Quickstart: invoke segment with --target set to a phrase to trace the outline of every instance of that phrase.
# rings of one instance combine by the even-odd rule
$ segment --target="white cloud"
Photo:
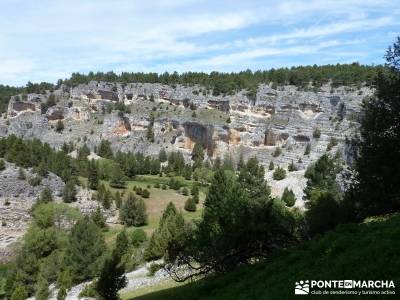
[[[377,48],[390,42],[399,24],[400,5],[397,1],[349,0],[270,1],[260,0],[247,1],[175,0],[161,0],[148,2],[124,0],[113,1],[101,0],[62,0],[56,1],[44,0],[39,3],[33,0],[1,0],[0,5],[0,57],[4,63],[0,68],[0,83],[17,83],[22,84],[28,80],[55,80],[59,77],[66,77],[73,71],[86,72],[90,70],[163,71],[184,70],[237,70],[249,67],[266,68],[270,58],[285,65],[301,64],[305,56],[310,57],[313,53],[316,61],[321,61],[320,54],[326,49],[332,49],[348,58],[357,58],[357,53],[366,61],[374,62]],[[340,60],[338,56],[324,55],[328,58]],[[367,53],[362,56],[361,45]]]

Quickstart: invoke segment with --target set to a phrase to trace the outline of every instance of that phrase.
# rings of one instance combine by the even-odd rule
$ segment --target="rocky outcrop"
[[[12,164],[6,162],[6,169],[0,172],[0,220],[2,223],[0,229],[0,262],[4,262],[9,261],[13,254],[12,246],[26,231],[30,217],[30,210],[42,190],[47,186],[53,192],[53,196],[57,199],[60,198],[64,184],[59,177],[51,173],[41,180],[40,184],[36,186],[32,186],[28,181],[37,175],[30,170],[24,170],[26,178],[22,180],[19,174],[19,168]]]
[[[230,102],[226,100],[225,101],[209,100],[207,103],[210,108],[214,108],[224,112],[227,113],[230,111]]]
[[[357,115],[363,98],[372,94],[374,90],[364,87],[359,90],[344,87],[334,88],[329,85],[322,86],[319,91],[302,91],[293,86],[283,86],[275,89],[268,85],[260,85],[255,98],[249,99],[246,91],[240,91],[232,95],[215,96],[204,88],[198,85],[192,86],[139,83],[131,83],[123,84],[92,81],[69,89],[64,86],[54,91],[59,102],[44,115],[40,115],[40,104],[46,101],[47,95],[28,94],[19,105],[16,98],[11,99],[8,111],[8,120],[0,119],[0,136],[12,134],[26,138],[38,138],[57,148],[65,142],[72,142],[78,146],[82,144],[82,137],[85,137],[85,142],[92,150],[103,139],[110,139],[113,149],[124,151],[136,151],[157,155],[162,146],[168,151],[179,150],[188,160],[193,145],[198,142],[206,148],[211,159],[227,153],[235,159],[242,153],[245,158],[256,155],[262,163],[267,165],[272,160],[278,164],[287,165],[293,160],[304,162],[299,166],[304,167],[325,151],[330,138],[335,136],[339,141],[339,145],[334,149],[342,147],[346,136],[350,136],[357,126]],[[122,101],[129,106],[130,113],[108,112],[109,102]],[[150,114],[154,115],[153,129],[155,137],[154,143],[150,143],[146,137]],[[52,122],[62,119],[65,126],[63,133],[56,133]],[[271,156],[276,146],[282,147],[284,153],[278,157]],[[320,139],[314,139],[311,134],[315,128],[319,128],[322,134]],[[309,156],[304,156],[304,149],[307,143],[311,145],[311,152]]]
[[[214,127],[211,125],[205,125],[195,122],[184,122],[183,125],[186,138],[187,137],[192,141],[195,143],[201,143],[204,148],[208,151],[211,157],[214,149],[213,133],[214,135]]]

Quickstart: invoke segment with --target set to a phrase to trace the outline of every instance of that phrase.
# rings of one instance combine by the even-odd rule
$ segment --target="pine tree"
[[[319,128],[315,128],[313,132],[313,138],[318,139],[320,138],[321,134],[321,132]]]
[[[202,162],[204,159],[204,149],[201,143],[196,143],[194,146],[193,151],[192,149],[191,157],[193,161],[198,161]]]
[[[311,144],[309,143],[307,143],[305,150],[304,155],[309,155],[311,151]]]
[[[144,257],[147,261],[152,260],[163,257],[167,263],[171,257],[174,246],[179,246],[179,241],[182,236],[185,232],[185,224],[184,219],[181,213],[174,210],[174,207],[169,206],[171,207],[167,207],[165,211],[157,229],[153,234],[150,240],[150,242],[146,250],[145,249]]]
[[[399,120],[400,110],[399,102],[400,92],[400,36],[388,50],[385,57],[387,62],[384,70],[378,73],[374,86],[376,86],[376,96],[366,100],[363,106],[360,133],[360,139],[354,143],[358,148],[355,166],[357,176],[354,184],[347,196],[353,204],[357,221],[372,215],[391,213],[400,211],[400,187],[399,183],[400,173],[400,124]]]
[[[159,161],[162,162],[166,162],[167,160],[167,155],[165,149],[166,148],[161,148],[159,154]]]
[[[153,128],[152,124],[151,126],[150,124],[147,128],[147,130],[146,137],[149,142],[153,143],[155,138]]]
[[[127,251],[129,246],[129,242],[126,230],[122,230],[117,236],[115,250],[120,256],[123,256]]]
[[[111,208],[112,200],[112,195],[110,191],[110,190],[107,189],[105,192],[101,202],[104,208],[105,209],[109,209]]]
[[[102,140],[98,148],[98,155],[104,158],[112,159],[113,157],[113,153],[111,147],[111,143],[107,140]]]
[[[278,166],[273,173],[273,179],[277,181],[283,180],[286,176],[286,173],[285,169],[282,168]]]
[[[147,219],[146,206],[142,198],[136,198],[131,192],[128,197],[124,202],[121,207],[120,212],[120,218],[123,223],[129,226],[141,226],[147,224]]]
[[[105,228],[106,226],[106,219],[103,214],[99,206],[98,206],[96,210],[91,213],[91,216],[90,216],[94,223],[100,228]]]
[[[285,202],[286,206],[291,207],[295,204],[296,200],[295,195],[291,189],[290,190],[286,187],[284,190],[284,191],[281,198],[282,201]]]
[[[101,257],[105,249],[105,244],[103,235],[99,227],[88,217],[84,217],[83,219],[77,221],[71,230],[67,252],[67,263],[71,268],[73,280],[75,282],[81,282],[91,278],[96,275],[99,269],[99,264],[101,260]]]
[[[122,201],[121,194],[118,190],[115,194],[114,200],[115,202],[116,207],[119,209],[121,207]]]
[[[119,164],[114,164],[112,168],[111,167],[110,181],[110,186],[116,188],[125,188],[125,176]]]
[[[40,194],[38,203],[48,203],[53,201],[53,198],[52,193],[49,187],[46,186],[41,192]]]
[[[93,190],[97,190],[99,182],[98,173],[96,164],[94,160],[91,160],[88,165],[88,187]]]
[[[158,227],[151,237],[148,245],[145,251],[144,256],[145,260],[148,261],[160,258],[164,256],[167,250],[168,243],[175,237],[183,233],[184,229],[184,221],[182,216],[177,210],[174,204],[170,202],[165,209],[161,218],[160,219]]]
[[[70,180],[66,182],[66,183],[63,190],[63,201],[66,203],[76,202],[76,196],[77,192],[75,186],[75,182],[72,180]]]
[[[292,159],[290,166],[289,164],[288,169],[289,172],[297,171],[297,168],[294,163]]]
[[[87,158],[90,154],[90,150],[88,146],[87,147],[86,142],[80,149],[79,147],[77,158],[79,160],[85,160],[83,161],[87,160]]]
[[[126,286],[127,282],[126,278],[124,274],[125,270],[123,265],[121,262],[121,256],[117,251],[113,251],[111,257],[106,259],[101,270],[99,278],[95,284],[95,288],[97,292],[102,300],[120,300],[118,293],[119,290]]]
[[[199,198],[199,194],[194,194],[196,195],[192,195],[194,196],[192,197],[194,202],[196,203],[194,204],[198,204],[200,200]]]
[[[273,161],[271,161],[269,165],[269,170],[272,170],[270,171],[274,170],[275,167]]]

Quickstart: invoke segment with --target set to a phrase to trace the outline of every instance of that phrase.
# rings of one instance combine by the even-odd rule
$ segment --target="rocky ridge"
[[[137,83],[124,84],[92,81],[88,84],[82,84],[71,88],[63,85],[54,91],[42,95],[36,94],[20,95],[11,99],[6,116],[0,120],[0,137],[12,134],[26,138],[38,138],[56,148],[60,147],[65,142],[70,142],[79,147],[86,143],[93,152],[102,139],[110,140],[114,150],[142,152],[148,154],[157,155],[162,146],[168,151],[181,151],[188,161],[192,149],[195,143],[202,143],[207,150],[207,159],[222,158],[228,154],[236,161],[241,154],[246,159],[255,155],[266,168],[271,160],[276,165],[285,167],[293,161],[298,170],[303,170],[325,152],[332,137],[338,142],[331,151],[345,156],[349,154],[343,145],[346,137],[351,136],[357,127],[358,114],[363,97],[373,95],[373,90],[367,87],[343,87],[334,88],[327,84],[318,89],[312,88],[301,90],[294,86],[284,86],[260,85],[254,98],[245,91],[240,91],[231,95],[214,96],[211,92],[200,86],[165,85],[161,84]],[[42,108],[52,93],[57,100],[54,106]],[[148,126],[153,126],[154,142],[147,141],[146,135]],[[64,123],[65,129],[60,133],[55,130],[56,123],[60,120]],[[278,146],[282,149],[282,154],[274,158],[273,154]],[[317,127],[322,135],[318,138],[313,138],[313,132]],[[304,155],[305,147],[311,145],[310,154]],[[122,110],[112,108],[123,103]],[[301,192],[297,196],[301,198]]]

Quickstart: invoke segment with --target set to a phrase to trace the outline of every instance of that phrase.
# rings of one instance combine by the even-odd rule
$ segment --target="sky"
[[[396,36],[400,34],[400,0],[309,0],[305,1],[283,0],[278,1],[238,0],[154,0],[150,1],[116,0],[0,0],[0,84],[25,85],[28,81],[37,82],[45,81],[54,82],[60,78],[68,78],[72,72],[86,73],[90,71],[140,72],[189,71],[216,71],[229,72],[249,69],[256,70],[303,65],[314,65],[358,62],[364,64],[382,64],[386,48],[394,42]]]

